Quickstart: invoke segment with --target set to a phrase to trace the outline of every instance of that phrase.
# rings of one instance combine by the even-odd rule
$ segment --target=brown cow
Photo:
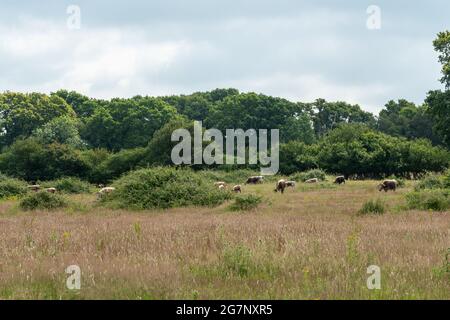
[[[380,184],[378,186],[379,191],[385,190],[383,191],[387,192],[388,190],[392,190],[395,191],[397,187],[398,183],[396,180],[392,179],[393,180],[385,180]]]
[[[280,191],[283,194],[286,187],[286,181],[283,179],[282,179],[277,182],[276,187],[274,191],[276,192]]]
[[[263,183],[263,176],[252,176],[250,177],[249,177],[245,183],[246,184],[254,184]]]
[[[306,180],[305,183],[318,183],[319,182],[318,178],[313,178]]]
[[[51,193],[56,193],[57,189],[53,187],[49,187],[51,188],[46,188],[45,191]]]
[[[236,193],[240,193],[242,192],[241,187],[241,185],[235,185],[234,187],[233,185],[232,191]]]
[[[29,185],[26,187],[32,191],[36,192],[40,190],[40,185]]]

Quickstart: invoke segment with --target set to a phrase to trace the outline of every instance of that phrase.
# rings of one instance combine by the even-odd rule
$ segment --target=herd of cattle
[[[277,181],[274,191],[284,193],[284,190],[289,187],[295,188],[297,182],[293,181],[289,181],[284,179],[281,179]],[[378,184],[378,190],[380,191],[384,190],[386,193],[389,189],[395,191],[398,185],[397,181],[393,179],[384,180],[379,186]],[[259,184],[264,182],[264,176],[250,176],[244,184]],[[214,186],[220,189],[227,189],[227,183],[223,181],[214,182]],[[346,180],[344,176],[337,176],[334,181],[335,184],[345,184]],[[242,185],[234,185],[231,189],[233,192],[240,193],[242,192]],[[320,179],[316,178],[312,178],[305,181],[305,183],[318,183]]]
[[[295,188],[297,182],[281,179],[277,181],[274,191],[284,193],[285,189],[289,187]],[[378,186],[378,190],[380,191],[384,190],[386,193],[389,189],[395,191],[398,185],[397,181],[393,179],[385,180],[380,184]],[[116,189],[113,187],[106,187],[102,185],[97,185],[100,189],[97,193],[97,197],[99,198],[114,191]],[[251,176],[246,180],[245,185],[250,184],[260,184],[264,182],[264,176]],[[219,189],[227,189],[227,183],[223,181],[214,182],[214,186]],[[337,176],[334,181],[335,184],[345,184],[346,180],[344,176]],[[233,186],[230,190],[236,193],[242,193],[242,186],[238,184]],[[32,191],[36,192],[41,190],[41,185],[29,185],[28,188]],[[305,183],[311,184],[312,183],[318,183],[320,179],[316,178],[312,178],[305,181]],[[44,191],[51,193],[56,193],[57,189],[53,187],[49,188],[44,188]]]

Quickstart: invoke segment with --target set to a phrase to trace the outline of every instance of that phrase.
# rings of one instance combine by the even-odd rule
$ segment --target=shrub
[[[247,247],[243,245],[232,246],[226,247],[223,253],[222,260],[225,273],[230,273],[236,275],[240,277],[244,277],[248,276],[252,268],[254,268],[254,264],[252,258],[252,254],[251,250]]]
[[[229,206],[229,209],[233,211],[243,211],[255,209],[262,201],[262,197],[257,195],[249,194],[247,195],[240,195],[235,198],[233,203]]]
[[[450,169],[448,169],[445,174],[443,179],[444,185],[446,188],[450,188]]]
[[[309,179],[316,178],[319,180],[324,181],[326,178],[326,174],[323,170],[319,169],[313,169],[303,172],[297,173],[291,176],[290,179],[296,181],[300,181],[304,182]]]
[[[192,205],[197,206],[216,206],[231,198],[232,194],[230,191],[216,189],[192,170],[186,169],[177,170],[169,167],[156,167],[158,168],[144,169],[131,172],[118,180],[113,185],[117,188],[109,197],[105,197],[102,201],[109,202],[113,207],[139,209],[164,208],[179,207]]]
[[[436,189],[443,188],[445,187],[444,182],[441,176],[434,174],[429,174],[419,181],[415,187],[415,190],[418,191],[425,189]]]
[[[360,214],[383,214],[385,211],[385,205],[381,199],[376,199],[378,200],[370,200],[365,202],[362,207],[359,211]]]
[[[41,192],[32,193],[28,195],[21,200],[19,204],[20,208],[24,210],[46,209],[50,210],[59,208],[63,208],[68,206],[68,201],[63,197],[57,194],[50,193],[45,191],[39,191]]]
[[[26,182],[23,181],[18,179],[10,178],[7,177],[3,175],[0,178],[0,198],[5,198],[13,196],[20,196],[26,194],[28,191]]]
[[[78,178],[72,177],[64,177],[66,178],[61,178],[54,181],[50,181],[45,183],[45,186],[50,187],[54,187],[56,188],[58,192],[70,193],[74,194],[85,193],[89,193],[91,188],[91,186],[89,183]]]
[[[429,210],[438,211],[444,211],[450,208],[450,191],[443,189],[437,189],[433,190],[425,190],[418,192],[412,192],[407,194],[406,197],[408,208],[413,209]]]

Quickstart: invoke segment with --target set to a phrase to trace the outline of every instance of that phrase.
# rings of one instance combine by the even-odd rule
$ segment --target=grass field
[[[412,188],[413,181],[395,192],[381,193],[376,189],[377,181],[350,181],[345,185],[323,187],[312,185],[299,184],[295,190],[289,189],[282,195],[273,191],[274,183],[243,187],[245,192],[263,195],[264,201],[256,210],[245,212],[233,212],[227,209],[228,203],[216,208],[181,208],[162,211],[131,211],[106,209],[96,206],[95,195],[75,195],[70,198],[78,204],[63,210],[22,212],[19,208],[16,199],[0,202],[0,299],[450,299],[450,274],[447,269],[446,255],[450,247],[450,213],[404,210],[404,194]],[[364,201],[380,198],[386,203],[386,212],[381,215],[358,215]],[[80,290],[67,290],[65,267],[78,264],[82,273]],[[367,268],[370,264],[381,267],[381,290],[367,289]]]

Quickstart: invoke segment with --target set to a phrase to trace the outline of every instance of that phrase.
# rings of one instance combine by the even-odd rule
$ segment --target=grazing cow
[[[97,191],[97,197],[100,198],[107,194],[108,194],[114,191],[116,189],[113,187],[105,187],[101,189],[100,189],[98,193]]]
[[[227,187],[223,184],[219,184],[221,185],[218,185],[218,189],[221,190],[223,190]]]
[[[29,185],[26,187],[32,191],[36,192],[40,190],[40,185]]]
[[[395,191],[397,187],[398,183],[396,180],[392,179],[393,180],[385,180],[380,184],[378,186],[379,191],[385,190],[383,191],[387,192],[388,190],[392,190]]]
[[[225,182],[221,181],[217,182],[215,182],[214,185],[215,187],[220,188],[225,188],[227,185]]]
[[[286,187],[286,181],[283,179],[282,179],[277,182],[276,187],[274,191],[276,192],[280,191],[283,194]]]
[[[246,184],[252,184],[263,183],[263,176],[252,176],[250,177],[249,177],[245,183]]]
[[[319,179],[318,181],[318,178],[311,178],[313,179],[309,179],[304,182],[306,183],[318,183]]]
[[[53,187],[49,188],[46,188],[45,191],[51,193],[56,193],[57,189]]]
[[[98,184],[98,188],[100,188],[100,189],[105,187],[105,185],[103,184]]]
[[[345,184],[345,177],[343,176],[340,176],[336,177],[336,178],[334,182],[335,184],[339,184],[339,185],[343,183]]]
[[[235,185],[234,187],[233,185],[232,191],[236,193],[240,193],[242,192],[241,187],[241,185]]]
[[[286,181],[286,187],[290,187],[294,188],[296,184],[296,182],[294,181]]]

